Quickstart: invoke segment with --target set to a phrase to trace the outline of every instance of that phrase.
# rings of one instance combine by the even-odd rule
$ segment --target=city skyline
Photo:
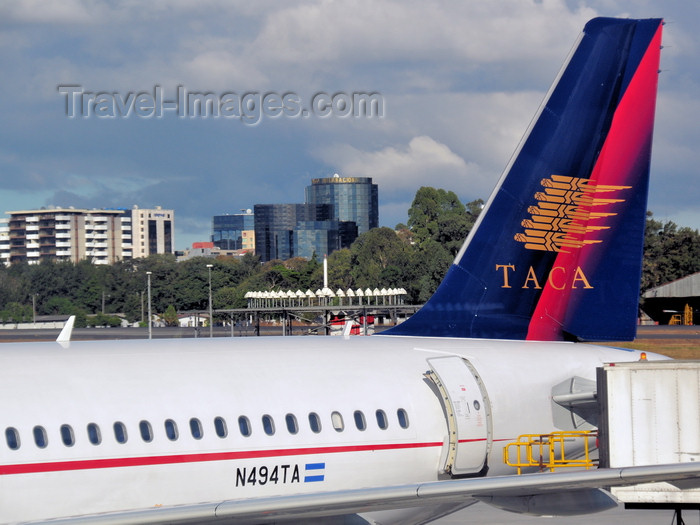
[[[311,179],[333,177],[370,177],[382,187],[378,225],[392,227],[404,221],[416,191],[423,185],[454,191],[462,202],[487,199],[586,21],[596,16],[666,17],[648,207],[658,219],[700,229],[697,176],[700,109],[700,40],[693,21],[700,19],[700,4],[648,0],[632,3],[621,0],[557,0],[447,3],[331,2],[300,0],[280,5],[263,3],[242,4],[211,0],[204,5],[181,3],[116,4],[105,2],[22,0],[1,5],[0,60],[5,75],[0,88],[0,114],[5,124],[0,131],[0,211],[48,206],[112,207],[131,202],[148,209],[158,205],[178,210],[176,250],[209,238],[211,216],[252,208],[255,203],[297,201],[296,189]]]
[[[58,260],[69,258],[75,262],[86,257],[85,239],[80,247],[62,238],[70,236],[54,233],[56,221],[66,220],[70,216],[125,216],[121,224],[112,225],[111,241],[107,243],[107,236],[99,241],[99,256],[96,252],[90,256],[100,264],[110,264],[121,259],[144,257],[151,253],[175,253],[188,252],[199,244],[210,242],[220,250],[251,250],[266,261],[272,258],[312,257],[316,253],[329,254],[338,249],[348,247],[358,235],[378,226],[378,186],[368,177],[343,178],[336,173],[333,177],[314,179],[304,188],[305,204],[254,204],[254,210],[242,209],[237,213],[212,216],[211,229],[208,239],[195,241],[184,250],[175,250],[172,240],[174,226],[174,210],[163,210],[160,205],[153,209],[142,209],[135,205],[131,207],[80,209],[73,206],[63,207],[48,206],[29,210],[13,210],[5,212],[10,218],[0,218],[0,262],[7,263],[25,261],[36,263],[47,258]],[[265,239],[268,233],[256,232],[263,238],[256,251],[255,215],[260,213],[263,223],[279,215],[265,229],[272,227],[280,218],[290,213],[290,209],[298,209],[282,224],[275,224],[274,229],[282,228],[289,237],[287,248],[272,251]],[[24,217],[37,222],[37,226],[24,226]],[[166,219],[167,231],[162,220],[157,224],[152,218]],[[91,247],[95,241],[91,238],[86,241]],[[131,217],[136,219],[132,232]],[[18,246],[20,232],[23,243]],[[16,220],[22,216],[22,225]],[[128,221],[125,231],[124,220]]]

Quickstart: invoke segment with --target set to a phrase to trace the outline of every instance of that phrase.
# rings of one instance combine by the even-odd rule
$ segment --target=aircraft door
[[[491,446],[492,438],[490,404],[484,386],[474,368],[467,360],[457,356],[447,356],[427,359],[431,369],[426,375],[435,385],[439,392],[447,420],[449,436],[449,447],[443,470],[453,476],[485,475],[487,456]]]

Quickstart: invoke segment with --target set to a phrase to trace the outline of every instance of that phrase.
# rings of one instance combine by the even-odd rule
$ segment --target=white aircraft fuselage
[[[57,343],[2,345],[0,367],[3,371],[0,400],[5,442],[0,445],[0,505],[3,523],[131,509],[396,485],[449,478],[446,469],[463,476],[496,475],[514,473],[502,461],[502,448],[523,433],[548,433],[556,430],[552,414],[552,387],[574,376],[595,380],[595,369],[605,362],[639,360],[639,352],[567,343],[375,336],[342,338],[315,337],[195,340],[167,340],[71,343],[65,348]],[[460,421],[456,460],[450,458],[450,429],[440,393],[425,373],[442,370],[444,383],[462,394],[452,394],[452,404]],[[443,376],[449,367],[453,377]]]

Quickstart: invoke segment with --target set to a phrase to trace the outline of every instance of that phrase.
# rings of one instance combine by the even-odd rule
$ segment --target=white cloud
[[[223,48],[215,48],[200,52],[184,63],[181,67],[183,79],[190,85],[201,86],[205,90],[229,91],[233,88],[241,92],[246,89],[258,90],[262,86],[267,85],[269,81],[266,75],[256,67],[235,53]]]
[[[544,93],[522,92],[413,94],[399,97],[387,97],[388,116],[382,125],[356,122],[357,130],[338,120],[330,121],[321,129],[314,128],[314,156],[326,163],[330,170],[341,171],[344,175],[373,176],[380,184],[381,199],[395,199],[404,191],[412,197],[419,186],[428,185],[455,191],[464,200],[488,197],[503,170],[526,130],[541,101]]]
[[[272,12],[255,42],[263,56],[293,63],[341,61],[346,64],[376,60],[410,59],[415,60],[438,60],[450,57],[476,61],[511,60],[542,53],[559,55],[563,34],[568,40],[579,31],[585,21],[595,15],[594,10],[584,7],[571,11],[563,0],[547,0],[540,2],[523,2],[519,0],[503,0],[499,2],[407,2],[363,0],[356,2],[308,2]]]
[[[423,185],[446,187],[453,187],[465,184],[470,168],[468,164],[446,146],[427,136],[418,136],[411,139],[405,147],[389,146],[377,151],[361,151],[349,145],[337,146],[323,153],[324,160],[335,162],[343,176],[368,176],[373,178],[375,183],[379,184],[383,195],[412,191]]]
[[[96,13],[103,11],[101,6],[96,3],[77,0],[68,0],[57,2],[50,0],[23,0],[16,2],[5,2],[0,9],[0,17],[5,22],[10,21],[24,23],[80,24],[90,22]]]

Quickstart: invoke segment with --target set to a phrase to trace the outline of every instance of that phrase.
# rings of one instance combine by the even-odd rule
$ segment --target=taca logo
[[[621,203],[625,199],[613,198],[604,198],[599,195],[629,189],[629,186],[596,185],[587,179],[558,175],[553,175],[540,181],[544,191],[534,193],[537,204],[528,208],[529,217],[520,223],[526,230],[515,235],[515,240],[524,244],[525,249],[555,252],[566,252],[603,241],[590,238],[590,233],[610,228],[601,222],[608,218],[618,214],[608,211],[596,211],[605,206]]]

